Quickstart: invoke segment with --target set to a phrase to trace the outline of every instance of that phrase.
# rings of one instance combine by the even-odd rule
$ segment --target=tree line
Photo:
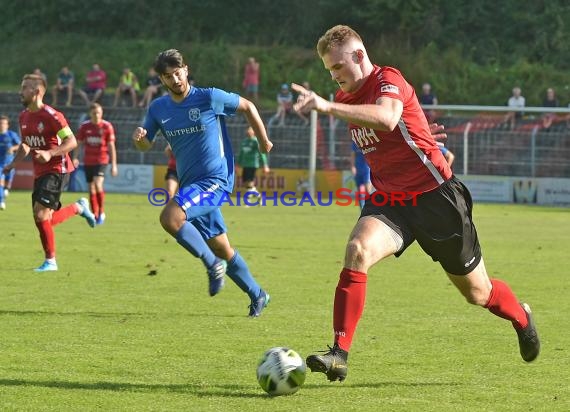
[[[361,34],[375,62],[399,66],[413,82],[431,81],[442,102],[463,103],[470,99],[479,104],[501,104],[517,82],[532,100],[540,100],[544,88],[554,86],[562,94],[569,83],[564,74],[570,67],[570,3],[566,0],[476,0],[251,0],[247,2],[227,0],[163,0],[157,3],[146,0],[100,0],[96,2],[69,0],[27,0],[23,2],[2,0],[3,23],[0,27],[2,55],[17,52],[12,45],[18,45],[21,53],[36,49],[30,43],[50,40],[49,50],[64,55],[67,60],[78,61],[82,57],[114,55],[112,64],[123,65],[128,57],[132,66],[140,65],[141,70],[149,65],[147,58],[132,62],[136,51],[148,53],[158,45],[177,44],[191,55],[197,50],[195,59],[203,69],[203,79],[209,80],[209,74],[221,72],[207,65],[223,64],[233,72],[215,80],[225,87],[237,88],[241,80],[238,66],[248,58],[235,53],[255,53],[265,69],[262,87],[271,88],[298,69],[319,88],[333,88],[320,79],[325,76],[314,50],[317,39],[327,28],[339,23],[351,25]],[[17,57],[0,60],[4,75],[0,74],[0,83],[12,81],[12,74],[24,60]],[[490,86],[485,96],[480,96],[482,88],[473,86],[474,82],[483,82]],[[57,50],[59,39],[68,50]],[[38,56],[28,56],[28,61],[42,56],[43,45]],[[274,51],[279,51],[284,57],[281,62]],[[198,57],[210,59],[201,62]]]

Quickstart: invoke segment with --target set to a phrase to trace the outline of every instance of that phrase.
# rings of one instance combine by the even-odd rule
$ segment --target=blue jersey
[[[217,184],[225,191],[232,192],[234,184],[234,160],[230,141],[227,132],[224,117],[228,115],[235,115],[239,102],[239,95],[214,88],[200,88],[192,87],[188,96],[180,103],[174,102],[168,94],[152,101],[144,122],[144,127],[147,131],[147,137],[151,142],[159,130],[170,145],[176,161],[177,172],[181,188],[199,181],[205,181]]]
[[[8,130],[6,133],[0,134],[0,168],[10,163],[13,159],[15,154],[13,153],[8,153],[8,151],[12,146],[21,144],[21,140],[18,134],[12,130]]]
[[[370,181],[370,168],[363,155],[359,147],[353,142],[352,145],[352,149],[355,154],[354,164],[356,171],[357,176],[364,178],[366,182]]]

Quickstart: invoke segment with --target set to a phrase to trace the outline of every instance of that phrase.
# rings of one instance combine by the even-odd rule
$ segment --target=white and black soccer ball
[[[270,395],[275,396],[291,394],[295,393],[304,383],[306,376],[306,366],[302,357],[294,350],[284,347],[275,347],[266,351],[263,355],[257,367],[257,379],[262,389]]]

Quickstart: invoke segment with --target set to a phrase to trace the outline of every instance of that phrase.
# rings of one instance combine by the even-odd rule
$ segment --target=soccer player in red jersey
[[[78,214],[84,217],[92,228],[95,224],[95,218],[89,209],[86,198],[81,198],[76,202],[62,208],[60,201],[62,191],[69,179],[69,173],[74,169],[68,153],[76,147],[76,139],[63,115],[51,107],[44,104],[43,100],[46,90],[45,80],[39,75],[28,74],[23,77],[21,85],[20,94],[21,101],[25,108],[19,116],[19,120],[22,142],[12,162],[4,168],[5,172],[11,170],[17,162],[21,161],[31,152],[33,161],[34,173],[34,187],[32,195],[34,220],[38,229],[45,254],[45,262],[34,270],[40,272],[57,270],[54,226]]]
[[[165,179],[166,189],[168,193],[169,199],[172,199],[176,193],[178,189],[178,177],[176,167],[176,160],[173,154],[171,146],[168,144],[165,148],[165,154],[168,158],[167,171],[165,175]]]
[[[109,122],[103,119],[103,109],[101,105],[97,103],[92,103],[89,110],[90,120],[83,122],[80,126],[77,138],[78,146],[74,156],[73,163],[76,168],[79,164],[79,156],[84,147],[83,160],[86,179],[89,186],[91,211],[92,209],[98,225],[103,224],[106,217],[104,210],[104,201],[105,197],[104,184],[105,172],[110,160],[111,164],[111,175],[114,177],[118,175],[117,160],[115,141],[115,134],[113,125]]]
[[[401,204],[378,206],[368,199],[348,240],[344,264],[335,293],[333,313],[334,345],[327,353],[307,357],[307,364],[311,370],[325,373],[330,381],[344,380],[347,374],[347,360],[356,327],[364,308],[368,270],[374,264],[391,255],[399,256],[416,239],[423,250],[442,266],[448,277],[469,303],[484,307],[494,314],[511,322],[518,335],[521,357],[529,363],[538,356],[540,344],[529,306],[520,303],[506,283],[488,277],[482,257],[476,230],[472,220],[472,201],[468,190],[452,173],[430,132],[430,128],[413,88],[398,70],[391,67],[377,66],[370,61],[360,36],[350,27],[340,25],[330,29],[318,40],[317,51],[327,69],[340,88],[333,103],[294,83],[292,88],[300,94],[294,109],[307,112],[312,109],[348,121],[353,142],[361,149],[371,169],[371,180],[375,188],[386,193],[395,192],[418,193],[415,204],[411,199]]]

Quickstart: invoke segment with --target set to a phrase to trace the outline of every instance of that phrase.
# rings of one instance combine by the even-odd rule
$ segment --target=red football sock
[[[104,213],[104,206],[105,192],[103,191],[99,192],[97,192],[98,212],[96,215],[98,218],[100,215],[100,214]]]
[[[358,322],[360,319],[364,308],[366,292],[367,275],[364,273],[345,268],[341,271],[338,284],[335,292],[333,318],[333,326],[335,337],[335,343],[342,349],[348,352],[352,343],[353,336]]]
[[[492,288],[488,302],[484,307],[497,316],[511,321],[515,329],[520,329],[524,328],[528,325],[528,321],[526,313],[508,285],[500,280],[491,279]]]
[[[74,203],[65,207],[53,212],[51,221],[51,226],[55,226],[72,217],[78,214],[79,210],[78,205]]]
[[[43,249],[44,249],[46,259],[55,258],[55,238],[53,228],[51,223],[48,219],[44,221],[36,221],[35,223],[38,229]]]
[[[95,218],[98,218],[100,213],[100,206],[98,193],[90,193],[90,204],[91,210],[95,216]]]

